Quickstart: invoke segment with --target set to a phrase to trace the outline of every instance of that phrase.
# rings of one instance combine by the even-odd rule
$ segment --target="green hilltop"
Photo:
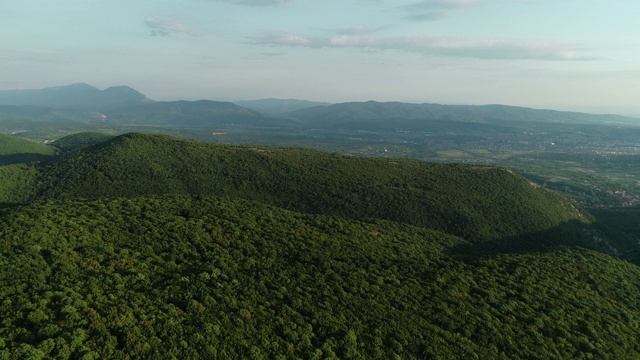
[[[0,210],[0,358],[69,358],[344,359],[443,358],[510,359],[597,358],[628,359],[640,357],[640,267],[598,251],[592,216],[566,199],[504,169],[456,164],[439,164],[408,160],[352,157],[303,149],[212,144],[163,136],[132,133],[114,137],[97,134],[77,134],[54,143],[60,154],[38,164],[14,164],[15,173],[30,179],[21,186],[23,197],[7,204],[22,204]]]
[[[103,133],[97,132],[82,132],[66,136],[57,140],[52,143],[52,146],[62,153],[66,153],[70,152],[101,143],[112,138],[114,136]]]
[[[378,218],[427,227],[476,240],[495,240],[506,237],[544,231],[569,222],[591,222],[591,217],[567,200],[508,171],[501,168],[431,163],[409,160],[352,157],[325,153],[314,150],[222,145],[173,138],[161,135],[126,134],[84,149],[49,163],[43,168],[39,181],[39,196],[46,199],[92,198],[171,194],[206,194],[254,200],[291,210],[359,219]]]

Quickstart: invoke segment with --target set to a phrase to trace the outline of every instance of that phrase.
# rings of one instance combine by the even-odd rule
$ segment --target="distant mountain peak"
[[[92,88],[97,89],[97,88],[89,84],[82,82],[78,82],[80,83],[75,83],[68,85],[64,86],[57,86],[60,87],[69,87],[88,88]]]
[[[112,86],[105,89],[104,92],[119,91],[127,91],[132,92],[139,93],[138,91],[126,85],[120,85],[116,86]]]
[[[68,85],[59,86],[40,89],[18,90],[12,90],[0,91],[0,105],[25,105],[58,108],[64,108],[89,111],[101,111],[128,106],[153,102],[143,94],[132,88],[126,85],[110,87],[102,91],[94,86],[81,82]]]
[[[33,93],[41,92],[45,92],[56,91],[56,92],[63,91],[83,91],[100,92],[101,90],[93,86],[86,83],[81,82],[79,83],[75,83],[68,85],[64,85],[58,86],[48,87],[41,89],[34,89],[24,90]]]

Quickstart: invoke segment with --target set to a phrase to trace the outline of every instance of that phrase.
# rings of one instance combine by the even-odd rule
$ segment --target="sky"
[[[265,98],[300,99],[331,102],[364,101],[370,100],[454,104],[499,104],[603,113],[640,114],[640,0],[130,0],[0,0],[0,90],[41,88],[83,82],[101,88],[127,84],[155,100],[199,99],[244,100]]]

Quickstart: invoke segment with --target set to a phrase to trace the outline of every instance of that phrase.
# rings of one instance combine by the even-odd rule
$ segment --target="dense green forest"
[[[640,268],[596,252],[576,248],[552,247],[543,251],[503,252],[475,255],[467,251],[470,243],[460,238],[414,226],[379,220],[360,222],[332,216],[301,214],[258,203],[207,196],[169,196],[110,200],[49,202],[2,213],[0,222],[2,317],[0,352],[4,358],[204,358],[506,358],[633,358],[639,354]]]
[[[24,164],[14,164],[10,165],[0,166],[0,208],[8,206],[12,206],[29,202],[35,195],[36,178],[38,174],[36,169],[32,166]]]
[[[495,167],[347,156],[305,149],[213,144],[158,135],[130,134],[115,137],[91,133],[69,136],[41,149],[42,159],[0,166],[0,283],[0,359],[248,358],[253,359],[390,359],[502,358],[507,359],[594,358],[631,359],[640,357],[640,267],[606,254],[609,248],[602,235],[610,229],[574,203],[507,170]],[[634,223],[630,213],[625,241],[632,247]]]

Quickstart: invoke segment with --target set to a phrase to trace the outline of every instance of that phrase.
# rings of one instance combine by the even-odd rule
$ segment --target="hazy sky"
[[[294,98],[335,102],[368,100],[470,104],[496,103],[560,109],[640,114],[640,0],[625,0],[263,0],[0,0],[0,89],[26,89],[85,82],[100,88],[126,84],[157,100],[206,98],[219,99]]]

